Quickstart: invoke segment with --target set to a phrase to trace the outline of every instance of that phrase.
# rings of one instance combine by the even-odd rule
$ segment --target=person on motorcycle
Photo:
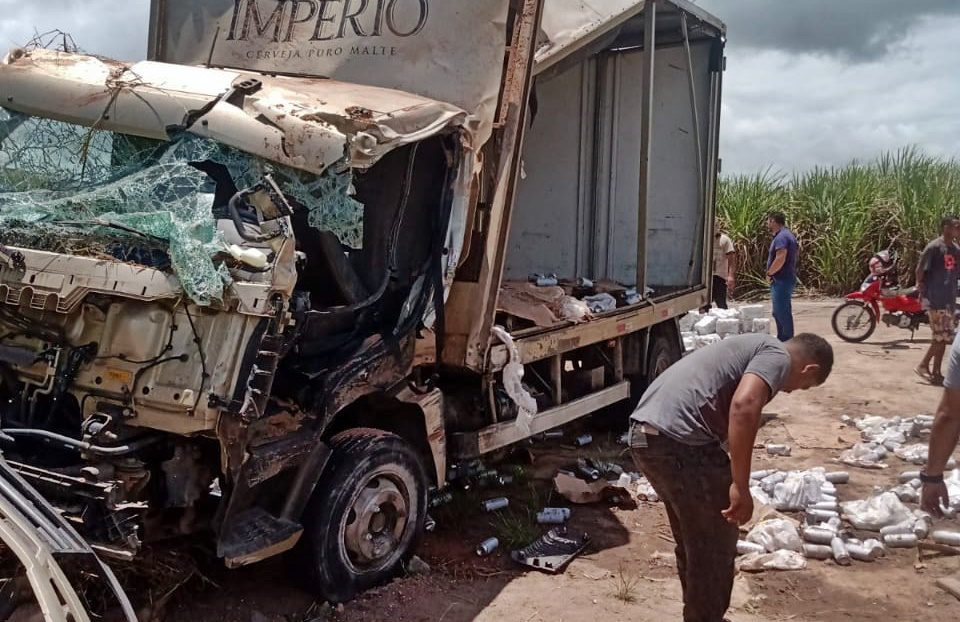
[[[957,244],[957,239],[960,234],[960,218],[951,215],[943,218],[941,222],[941,236],[929,243],[923,251],[916,272],[916,283],[924,308],[927,309],[933,336],[932,342],[921,362],[915,370],[918,375],[936,385],[942,384],[943,380],[941,369],[946,346],[954,340],[957,324],[955,312],[960,274],[960,248]]]

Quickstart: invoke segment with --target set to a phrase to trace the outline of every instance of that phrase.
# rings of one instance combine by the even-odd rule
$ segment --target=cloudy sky
[[[725,78],[722,152],[725,173],[750,172],[770,167],[786,172],[821,165],[843,164],[853,158],[870,159],[880,152],[915,144],[929,153],[951,157],[960,155],[960,117],[955,110],[960,99],[960,45],[960,0],[698,0],[702,6],[722,17],[729,27],[728,70]],[[25,43],[36,33],[58,28],[70,32],[82,49],[125,59],[140,59],[145,53],[149,0],[0,0],[0,49]]]

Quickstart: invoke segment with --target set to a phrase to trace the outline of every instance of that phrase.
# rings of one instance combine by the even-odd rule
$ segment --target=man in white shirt
[[[730,237],[717,228],[715,235],[713,258],[713,277],[712,296],[714,304],[719,308],[728,309],[727,300],[728,293],[732,292],[735,287],[736,261],[736,253],[734,245]]]

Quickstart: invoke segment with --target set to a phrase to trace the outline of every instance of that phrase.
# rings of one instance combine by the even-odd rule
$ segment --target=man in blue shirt
[[[770,246],[767,265],[767,275],[771,282],[771,292],[773,315],[777,325],[777,337],[782,342],[788,341],[794,337],[794,327],[792,315],[792,296],[797,282],[797,273],[798,243],[793,233],[785,227],[785,214],[775,211],[768,216],[767,225],[774,237]]]

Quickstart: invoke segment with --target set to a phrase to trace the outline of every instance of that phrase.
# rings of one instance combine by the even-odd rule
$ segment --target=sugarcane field
[[[23,622],[285,622],[662,621],[701,622],[939,620],[960,614],[960,127],[955,114],[960,4],[945,1],[587,0],[52,0],[30,4],[0,0],[0,471],[0,621]]]

